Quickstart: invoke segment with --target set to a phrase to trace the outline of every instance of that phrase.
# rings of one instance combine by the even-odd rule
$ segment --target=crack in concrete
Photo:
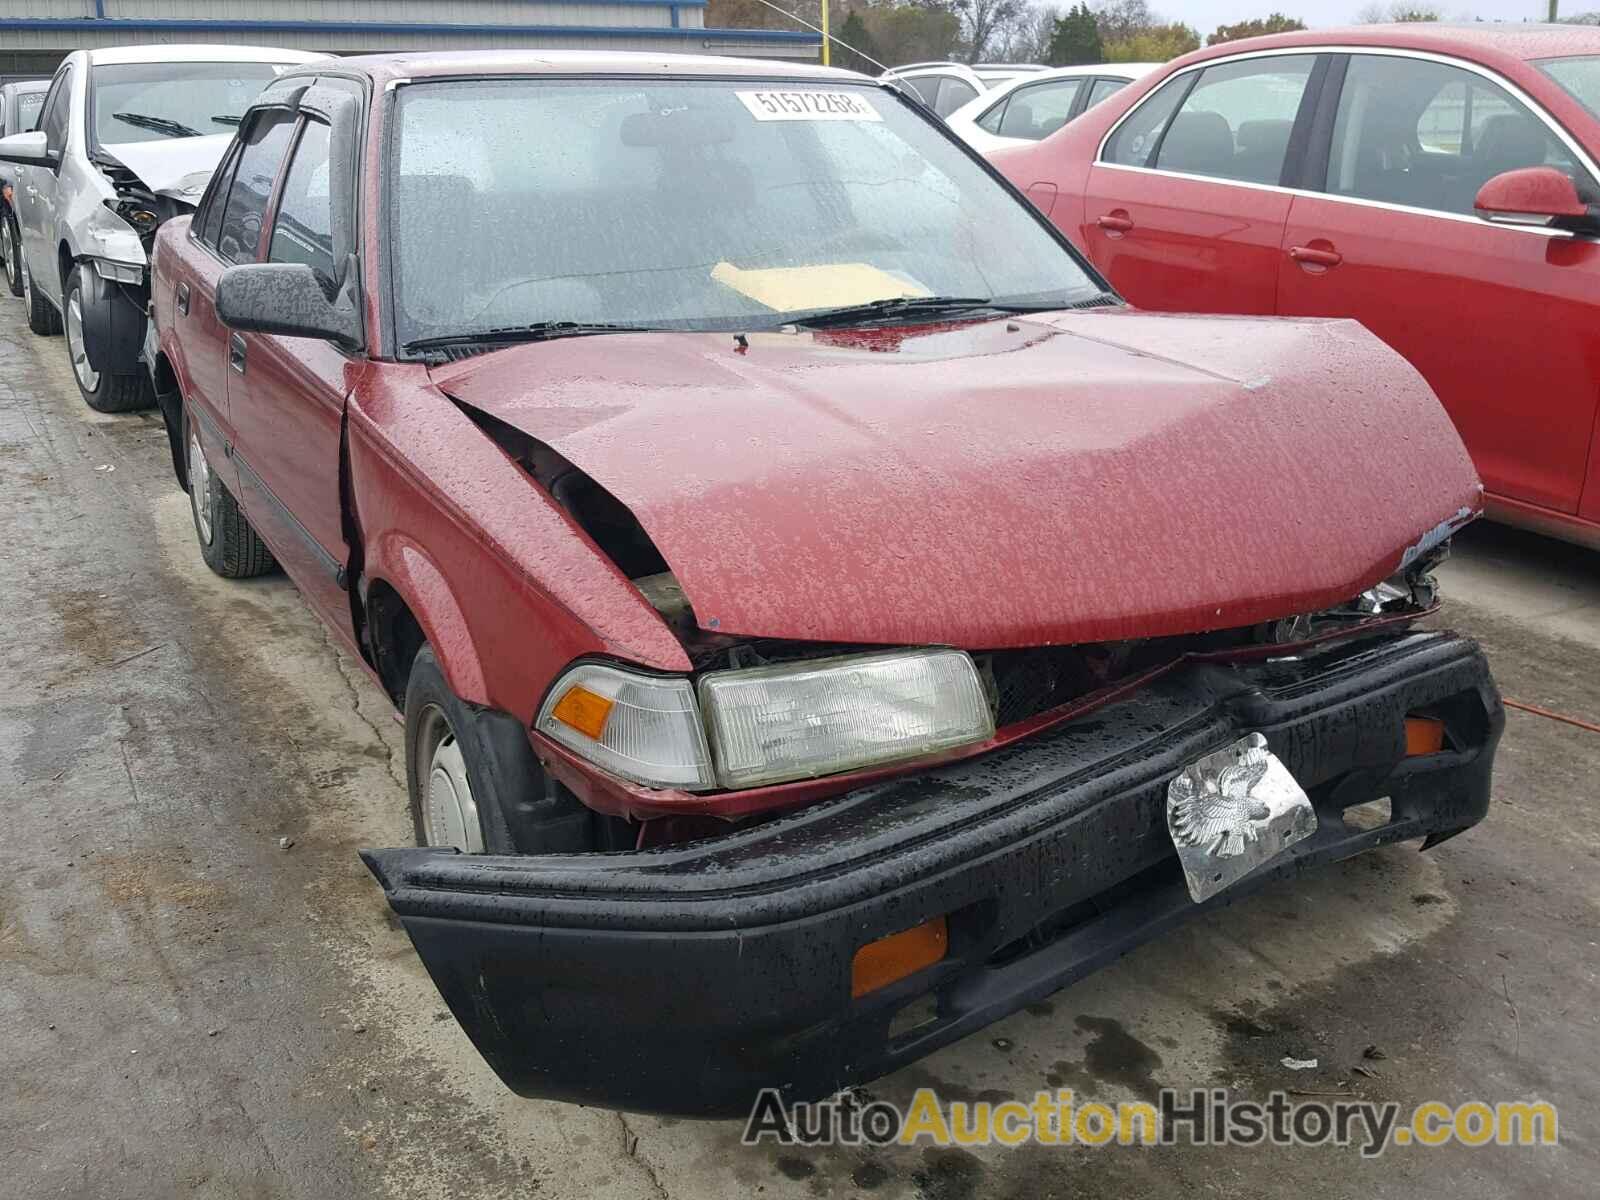
[[[402,791],[408,792],[408,785],[403,771],[396,770],[395,753],[385,737],[382,728],[361,709],[361,694],[356,676],[346,665],[346,655],[334,641],[331,632],[319,622],[323,645],[331,658],[335,669],[350,696],[350,708],[359,721],[370,730],[378,742],[386,751],[385,768],[390,777]]]
[[[629,1159],[637,1163],[650,1184],[655,1195],[664,1200],[669,1200],[669,1193],[651,1162],[638,1153],[640,1138],[629,1124],[625,1114],[619,1111],[614,1114],[620,1128],[623,1154]]]

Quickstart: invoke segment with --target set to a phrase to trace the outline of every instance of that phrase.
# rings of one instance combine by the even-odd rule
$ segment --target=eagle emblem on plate
[[[1284,764],[1268,749],[1265,736],[1256,731],[1188,766],[1168,786],[1166,814],[1169,833],[1178,851],[1192,897],[1198,901],[1222,890],[1294,843],[1316,831],[1316,817],[1310,801]]]

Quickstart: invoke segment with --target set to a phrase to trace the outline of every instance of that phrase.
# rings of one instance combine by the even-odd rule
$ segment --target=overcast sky
[[[1267,14],[1275,10],[1300,19],[1313,28],[1354,24],[1357,14],[1371,0],[1151,0],[1152,9],[1171,20],[1180,20],[1207,35],[1221,25]],[[1521,20],[1530,19],[1544,20],[1547,9],[1546,0],[1439,0],[1437,5],[1449,19]],[[1600,9],[1600,0],[1561,0],[1560,10],[1564,15]]]

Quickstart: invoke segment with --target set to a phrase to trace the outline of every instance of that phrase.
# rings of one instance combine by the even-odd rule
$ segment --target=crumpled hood
[[[1461,442],[1437,400],[1415,370],[1354,322],[1156,315],[1112,308],[924,329],[751,335],[745,348],[730,334],[609,335],[520,346],[434,369],[440,389],[542,441],[604,486],[633,511],[678,578],[702,627],[724,633],[816,640],[993,648],[1159,636],[1242,625],[1336,605],[1390,574],[1429,531],[1447,530],[1481,508],[1481,487]]]
[[[232,132],[198,137],[152,139],[145,141],[101,145],[101,151],[130,169],[154,193],[171,197],[192,206],[197,205],[211,177],[233,137]]]

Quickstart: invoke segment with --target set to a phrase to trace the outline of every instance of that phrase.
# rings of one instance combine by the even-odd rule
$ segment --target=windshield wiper
[[[981,310],[1005,312],[1049,311],[1060,307],[1060,303],[1010,303],[987,297],[928,296],[924,297],[893,297],[839,308],[819,310],[788,319],[785,323],[811,327],[845,325],[882,318],[950,315]]]
[[[238,115],[215,115],[209,118],[213,122],[231,126],[238,126],[242,120],[242,116]]]
[[[655,331],[653,326],[639,325],[577,322],[568,320],[540,322],[523,326],[499,327],[485,330],[424,338],[405,343],[403,348],[408,351],[436,349],[464,346],[520,343],[611,333]]]
[[[201,132],[171,119],[133,112],[117,112],[112,114],[114,119],[142,128],[164,133],[174,137],[201,137]]]

